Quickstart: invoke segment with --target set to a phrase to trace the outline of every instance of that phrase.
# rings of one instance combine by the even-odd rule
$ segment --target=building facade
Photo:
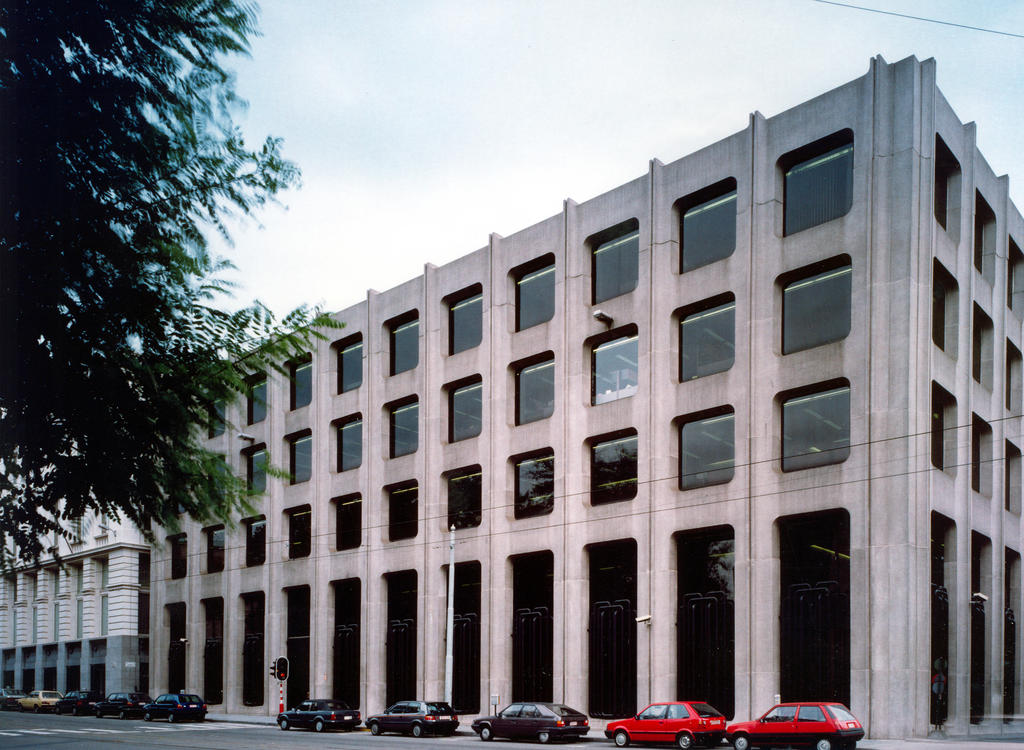
[[[469,716],[516,699],[561,700],[601,720],[631,714],[649,700],[699,697],[739,720],[758,715],[778,699],[834,699],[847,703],[875,737],[1006,731],[1021,704],[1018,615],[1021,607],[1021,435],[1024,292],[1024,220],[1008,198],[1008,178],[996,176],[975,148],[975,125],[961,123],[935,85],[935,62],[875,60],[866,75],[769,119],[754,112],[746,129],[670,164],[652,161],[647,174],[508,237],[491,236],[488,246],[337,313],[345,327],[289,367],[290,377],[254,372],[247,401],[231,405],[208,443],[266,495],[259,509],[232,528],[189,526],[155,553],[152,691],[196,689],[225,710],[273,715],[279,687],[266,670],[277,655],[291,659],[286,702],[330,694],[372,713],[397,700],[443,696],[449,528],[455,527],[454,707]]]
[[[59,540],[59,560],[52,556],[33,566],[27,566],[5,574],[0,585],[0,680],[4,686],[23,690],[48,689],[64,692],[81,689],[107,692],[147,690],[149,682],[150,547],[134,526],[99,517],[89,517],[78,522],[75,541]]]

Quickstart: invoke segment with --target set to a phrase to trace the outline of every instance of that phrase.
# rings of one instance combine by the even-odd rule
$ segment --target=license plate
[[[578,722],[576,721],[572,721],[571,723],[570,721],[570,726],[577,726],[578,724]]]
[[[346,720],[351,720],[352,718],[352,716],[351,715],[347,715],[343,717],[345,721]]]

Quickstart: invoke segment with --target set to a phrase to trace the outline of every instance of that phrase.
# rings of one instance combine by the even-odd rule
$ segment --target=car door
[[[294,723],[296,727],[307,727],[312,725],[313,717],[314,705],[312,701],[307,700],[301,702],[294,710]]]
[[[783,705],[774,707],[762,720],[764,724],[764,732],[761,736],[772,742],[780,744],[789,744],[796,733],[796,719],[797,705]]]
[[[663,725],[663,733],[658,737],[659,741],[673,741],[680,731],[686,730],[693,733],[695,716],[690,708],[685,703],[674,703],[667,706],[666,716]]]
[[[523,706],[519,703],[508,705],[496,718],[493,725],[494,734],[497,736],[513,738],[518,736],[518,722]]]
[[[817,739],[831,733],[831,728],[821,707],[817,705],[801,705],[796,719],[794,735],[790,741],[794,743],[811,744]]]
[[[552,722],[549,717],[543,714],[536,704],[523,704],[518,723],[519,737],[535,738],[543,726],[548,725]]]
[[[405,702],[399,702],[388,708],[383,717],[382,725],[384,730],[392,732],[401,731],[401,727],[404,720],[404,714],[406,713],[407,707]]]
[[[667,704],[651,704],[636,716],[636,738],[638,742],[649,742],[660,741],[665,734],[665,719]]]

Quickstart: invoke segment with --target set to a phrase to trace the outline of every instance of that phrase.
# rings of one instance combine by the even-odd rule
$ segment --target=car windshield
[[[559,704],[551,704],[549,707],[555,714],[560,716],[579,715],[581,712],[567,706]]]
[[[838,705],[826,705],[825,707],[834,718],[839,721],[856,721],[856,719],[845,707]]]
[[[201,703],[203,699],[199,696],[194,694],[186,694],[180,696],[180,702]]]
[[[428,709],[431,713],[438,714],[450,714],[455,713],[449,704],[442,702],[431,702],[427,703]]]
[[[710,705],[705,703],[692,703],[691,706],[701,718],[720,717],[723,715]]]
[[[327,709],[335,711],[345,711],[350,710],[348,706],[344,702],[331,700],[332,701],[325,701],[324,703]]]

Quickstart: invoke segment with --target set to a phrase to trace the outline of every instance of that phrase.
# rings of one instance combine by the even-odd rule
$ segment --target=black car
[[[152,698],[144,693],[110,693],[105,700],[95,702],[93,710],[95,715],[98,719],[107,715],[115,715],[122,719],[133,717],[139,717],[143,715],[146,704],[152,703]]]
[[[474,720],[471,727],[485,742],[497,737],[504,737],[512,739],[535,739],[542,743],[558,739],[577,740],[589,732],[589,720],[582,712],[561,704],[541,702],[522,702],[511,704],[494,716],[486,716]]]
[[[71,713],[72,715],[87,714],[93,713],[94,709],[95,703],[103,700],[103,694],[97,691],[85,691],[77,690],[69,692],[55,704],[55,713],[59,714],[66,713]]]
[[[317,732],[321,732],[327,729],[339,729],[352,730],[360,724],[361,720],[360,712],[349,708],[344,702],[331,699],[310,699],[304,701],[299,705],[279,714],[277,718],[277,723],[282,730],[288,730],[293,727],[302,727],[311,728]]]
[[[20,699],[26,697],[26,693],[17,689],[9,688],[0,689],[0,707],[4,710],[20,710]]]
[[[207,705],[202,697],[194,694],[180,693],[178,694],[162,694],[154,701],[147,703],[143,708],[143,720],[148,721],[166,718],[169,723],[189,719],[204,721],[207,713]]]
[[[410,734],[416,738],[425,734],[440,735],[453,735],[459,725],[459,720],[452,707],[445,702],[401,701],[391,706],[384,713],[367,717],[366,724],[372,734],[377,735],[387,732]]]

